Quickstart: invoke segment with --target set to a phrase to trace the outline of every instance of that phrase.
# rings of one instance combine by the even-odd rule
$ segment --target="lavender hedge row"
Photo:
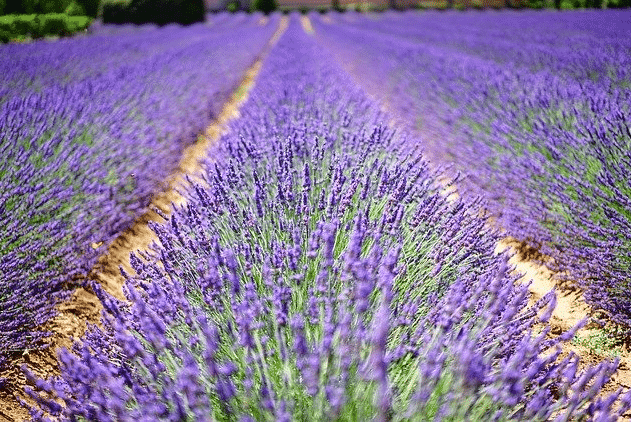
[[[57,301],[68,296],[76,285],[75,277],[88,271],[113,238],[132,223],[168,174],[175,169],[182,151],[211,120],[236,86],[246,68],[252,64],[278,24],[278,19],[273,19],[264,27],[253,20],[234,27],[214,28],[198,25],[187,28],[171,27],[114,35],[97,35],[51,43],[0,46],[0,214],[0,369],[10,355],[41,346],[39,341],[47,334],[36,329],[54,315]]]
[[[629,39],[631,16],[628,10],[609,10],[605,11],[582,11],[570,12],[548,11],[511,11],[476,13],[440,13],[430,12],[423,14],[411,11],[400,13],[390,11],[379,16],[378,20],[372,19],[371,31],[400,36],[410,41],[439,45],[500,64],[517,64],[534,72],[544,70],[564,75],[571,79],[588,80],[599,80],[606,78],[620,82],[631,80],[629,51],[630,45]],[[336,16],[348,27],[365,28],[365,20],[361,14],[351,12],[343,18]]]
[[[631,300],[628,293],[631,250],[631,191],[628,184],[631,138],[631,48],[630,11],[591,11],[566,13],[553,12],[501,14],[391,14],[371,20],[361,16],[338,18],[333,26],[313,15],[318,35],[343,60],[368,90],[388,104],[421,138],[429,156],[438,163],[452,162],[454,168],[468,174],[460,189],[464,195],[482,195],[489,200],[489,208],[508,235],[525,241],[556,259],[556,269],[581,285],[588,303],[608,313],[613,320],[631,327]]]
[[[107,308],[101,329],[96,326],[74,350],[61,352],[62,375],[54,380],[33,380],[37,389],[30,392],[42,409],[32,411],[36,421],[50,415],[66,420],[195,420],[337,420],[341,421],[388,420],[614,420],[629,407],[631,396],[624,397],[618,410],[611,406],[621,393],[596,398],[617,364],[607,361],[579,372],[577,356],[560,357],[559,343],[572,337],[572,331],[551,339],[545,325],[555,302],[553,293],[528,307],[528,290],[509,275],[506,256],[492,253],[497,237],[477,215],[481,206],[442,197],[435,173],[405,137],[382,123],[389,120],[302,30],[295,14],[288,29],[266,61],[256,85],[231,130],[211,152],[201,179],[187,191],[188,203],[174,212],[166,224],[152,226],[159,239],[151,252],[131,257],[137,275],[127,275],[127,302],[118,302],[95,286]]]

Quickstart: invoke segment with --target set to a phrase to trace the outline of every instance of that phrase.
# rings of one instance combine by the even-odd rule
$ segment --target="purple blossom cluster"
[[[162,181],[176,169],[182,151],[212,119],[260,52],[278,24],[278,17],[263,26],[253,18],[232,26],[229,18],[210,26],[150,28],[119,34],[100,34],[50,43],[0,45],[0,210],[0,369],[11,355],[41,346],[39,342],[47,333],[36,330],[55,313],[54,304],[70,294],[77,283],[76,276],[87,272],[115,236],[130,225],[148,203]]]
[[[552,293],[529,307],[527,286],[517,285],[504,255],[493,254],[497,236],[479,216],[481,204],[447,199],[419,151],[408,148],[410,140],[383,123],[389,120],[301,27],[297,15],[292,15],[289,27],[266,61],[253,90],[231,129],[209,153],[204,171],[186,192],[188,202],[173,213],[164,225],[152,225],[159,240],[150,251],[130,256],[135,275],[125,275],[127,301],[118,301],[94,285],[106,309],[102,328],[96,327],[70,351],[61,351],[62,376],[46,381],[33,378],[34,419],[113,421],[153,420],[350,420],[586,420],[613,421],[631,406],[631,395],[598,395],[618,363],[605,362],[581,371],[576,355],[561,357],[560,342],[568,340],[574,331],[552,338],[546,323],[556,302]]]
[[[631,192],[628,185],[631,137],[631,41],[630,11],[619,11],[486,13],[389,13],[370,18],[358,14],[334,15],[326,19],[312,15],[317,36],[372,95],[378,98],[418,137],[432,162],[450,165],[467,176],[460,182],[460,194],[470,197],[483,196],[488,200],[488,207],[505,233],[554,258],[554,269],[579,285],[594,308],[606,311],[612,320],[631,327],[631,302],[628,292],[631,263]]]

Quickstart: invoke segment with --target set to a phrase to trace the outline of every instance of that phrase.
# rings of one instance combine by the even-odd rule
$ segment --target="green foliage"
[[[39,25],[36,19],[36,15],[30,14],[32,15],[19,15],[14,17],[11,28],[13,32],[19,35],[35,35],[38,31],[38,27]]]
[[[30,14],[35,13],[36,0],[15,0],[6,2],[5,11],[6,14]]]
[[[563,10],[570,10],[574,9],[583,8],[584,6],[584,0],[561,0],[560,5],[560,9]]]
[[[525,0],[523,4],[526,8],[538,9],[542,9],[546,7],[547,5],[545,0]]]
[[[26,14],[38,14],[59,13],[63,13],[73,0],[0,0],[0,13],[21,15]]]
[[[125,22],[127,10],[129,6],[129,1],[121,0],[104,0],[102,4],[102,19],[104,23],[121,23]]]
[[[35,9],[35,13],[42,13],[46,14],[53,13],[63,13],[70,4],[71,0],[38,0]]]
[[[65,14],[45,14],[41,15],[31,14],[29,15],[14,15],[0,16],[0,42],[7,42],[13,39],[23,39],[28,37],[35,38],[40,38],[46,36],[67,36],[79,31],[86,29],[90,24],[92,19],[86,16],[69,16]]]
[[[627,331],[621,327],[613,326],[609,326],[602,329],[599,329],[594,332],[587,334],[578,333],[572,340],[572,344],[578,345],[587,349],[591,352],[597,355],[612,358],[619,357],[623,351],[624,336]]]
[[[603,5],[603,7],[614,8],[624,8],[631,7],[631,0],[604,0]]]
[[[96,18],[98,13],[100,4],[100,0],[74,0],[80,6],[81,6],[84,11],[84,15]]]
[[[95,18],[99,10],[100,0],[0,0],[0,15],[21,15],[36,14],[65,13],[75,16],[89,16]]]
[[[252,9],[254,10],[261,11],[267,14],[277,9],[277,4],[275,0],[253,0],[252,5]]]
[[[8,34],[12,32],[12,26],[11,28],[12,22],[12,17],[10,16],[0,16],[0,36],[1,38],[4,33]]]
[[[164,25],[172,23],[177,23],[186,25],[204,21],[205,15],[204,4],[203,0],[131,0],[130,2],[124,1],[109,1],[103,4],[102,18],[104,23],[132,23],[136,24],[155,23],[159,25]]]
[[[67,35],[66,15],[45,15],[46,17],[41,20],[39,30],[41,34],[50,35]]]
[[[226,7],[229,12],[234,13],[240,10],[240,4],[238,1],[234,0],[229,2]]]
[[[606,0],[554,0],[554,7],[564,10],[569,10],[587,8],[599,8],[614,7],[610,1]],[[631,0],[621,0],[621,2],[626,2],[629,4],[622,7],[626,7],[631,4]],[[542,2],[546,7],[545,2]]]
[[[73,2],[69,4],[67,8],[65,10],[65,14],[69,16],[85,16],[86,14],[85,10],[84,10],[83,6],[75,1],[73,1]]]

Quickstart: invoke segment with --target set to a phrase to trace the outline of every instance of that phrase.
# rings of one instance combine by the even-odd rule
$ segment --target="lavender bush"
[[[151,252],[131,256],[136,275],[127,275],[127,302],[119,302],[95,286],[106,306],[102,329],[96,327],[74,350],[61,352],[62,376],[52,380],[33,380],[38,391],[30,391],[41,407],[32,411],[37,421],[48,415],[71,420],[349,420],[613,420],[630,406],[627,396],[614,411],[613,403],[621,394],[595,398],[617,365],[608,361],[580,372],[576,355],[561,359],[558,345],[573,333],[549,340],[545,324],[555,303],[553,293],[529,308],[527,286],[517,286],[503,255],[492,253],[497,238],[477,215],[481,206],[450,201],[439,193],[436,176],[418,152],[409,152],[407,139],[381,123],[387,119],[301,28],[294,15],[289,28],[268,58],[240,118],[209,156],[204,175],[187,191],[188,204],[176,210],[165,225],[152,226],[160,241]]]
[[[38,341],[47,334],[35,330],[53,315],[56,302],[70,294],[77,275],[87,272],[114,237],[132,223],[168,174],[175,170],[181,152],[214,116],[236,86],[246,68],[251,65],[278,24],[278,17],[262,27],[253,20],[236,26],[218,25],[212,30],[202,25],[186,28],[172,27],[112,35],[105,34],[51,43],[0,46],[0,137],[1,141],[0,190],[0,369],[10,354],[39,346]]]
[[[631,302],[628,295],[629,275],[630,199],[626,174],[629,168],[631,93],[629,26],[629,11],[592,11],[583,13],[533,12],[499,14],[388,14],[372,21],[359,15],[330,24],[313,15],[317,34],[373,94],[382,99],[420,136],[430,158],[439,163],[448,162],[468,176],[461,183],[463,196],[483,196],[489,200],[488,207],[506,233],[555,258],[555,268],[585,289],[585,297],[595,308],[607,311],[613,320],[631,326]]]

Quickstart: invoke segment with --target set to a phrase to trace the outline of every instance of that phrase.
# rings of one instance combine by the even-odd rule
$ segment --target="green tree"
[[[85,10],[84,10],[83,6],[75,1],[74,1],[68,5],[64,12],[66,14],[70,16],[85,16],[86,14]]]
[[[38,0],[9,0],[6,2],[5,13],[8,14],[31,14],[35,13],[38,6]]]
[[[254,0],[252,4],[253,11],[254,10],[261,11],[267,14],[277,9],[277,5],[275,0]]]
[[[67,7],[68,7],[72,0],[40,0],[35,7],[34,13],[44,14],[53,13],[63,13]]]
[[[77,3],[82,7],[84,11],[86,16],[96,17],[98,13],[100,4],[100,0],[76,0]]]
[[[123,1],[109,2],[105,3],[103,9],[103,21],[109,23],[132,23],[137,24],[154,23],[160,25],[165,25],[171,23],[177,23],[185,25],[203,21],[205,17],[204,0],[132,0],[128,3]]]

